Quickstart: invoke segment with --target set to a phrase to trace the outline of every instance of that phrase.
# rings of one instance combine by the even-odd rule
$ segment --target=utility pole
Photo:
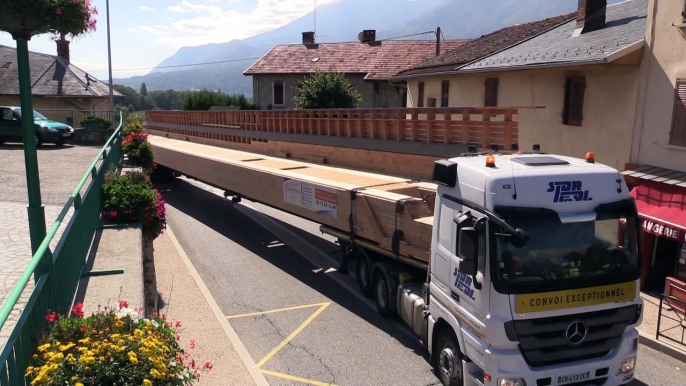
[[[313,14],[314,22],[313,31],[316,39],[316,0],[313,0]]]
[[[440,56],[441,52],[441,28],[439,27],[437,27],[436,34],[436,56]]]
[[[107,28],[107,33],[108,51],[109,85],[109,108],[111,117],[111,121],[114,121],[114,116],[113,112],[114,110],[113,87],[112,69],[111,52],[110,27],[109,4],[109,0],[107,0],[106,2]]]

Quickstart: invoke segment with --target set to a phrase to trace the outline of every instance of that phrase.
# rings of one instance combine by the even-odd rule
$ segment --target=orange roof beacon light
[[[591,163],[595,163],[595,153],[593,152],[587,152],[587,153],[585,158],[586,162]]]
[[[494,156],[490,155],[486,157],[486,166],[491,168],[495,167],[495,161]]]

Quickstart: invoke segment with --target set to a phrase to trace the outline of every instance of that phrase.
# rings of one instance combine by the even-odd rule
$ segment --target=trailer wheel
[[[373,292],[377,309],[382,317],[389,318],[393,316],[394,312],[391,306],[391,302],[393,301],[388,279],[382,269],[376,271],[374,278],[374,283]]]
[[[373,289],[371,267],[371,263],[369,258],[364,250],[360,250],[357,254],[356,264],[357,266],[357,279],[359,283],[360,289],[365,296],[370,297],[372,293]]]
[[[453,332],[450,328],[444,328],[439,333],[434,346],[434,356],[435,360],[434,367],[436,374],[444,386],[462,386],[463,382],[462,359],[457,340]]]

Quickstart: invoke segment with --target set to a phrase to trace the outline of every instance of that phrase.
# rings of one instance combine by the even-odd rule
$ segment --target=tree
[[[329,72],[322,72],[318,71],[302,80],[298,85],[296,90],[295,103],[297,109],[315,109],[338,108],[357,108],[362,101],[362,97],[360,93],[352,87],[352,86],[343,73]]]
[[[254,110],[258,108],[246,99],[247,98],[242,94],[229,95],[221,93],[221,91],[212,91],[204,89],[199,91],[190,91],[186,93],[180,108],[184,110],[207,110],[213,106],[238,106],[243,110]]]
[[[139,94],[144,97],[148,95],[148,91],[147,86],[144,82],[142,83],[141,84]]]

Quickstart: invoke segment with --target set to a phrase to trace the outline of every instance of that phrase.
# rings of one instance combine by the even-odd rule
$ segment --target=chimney
[[[65,40],[63,35],[59,40],[56,41],[57,45],[57,55],[68,63],[70,62],[70,52],[69,47],[70,41]]]
[[[315,44],[315,32],[311,31],[306,31],[308,32],[302,32],[302,39],[303,45],[311,45]]]
[[[363,43],[370,43],[376,41],[376,30],[364,30],[358,34],[358,40]]]
[[[601,29],[605,27],[606,16],[607,0],[578,0],[577,23],[574,36],[585,33]]]

